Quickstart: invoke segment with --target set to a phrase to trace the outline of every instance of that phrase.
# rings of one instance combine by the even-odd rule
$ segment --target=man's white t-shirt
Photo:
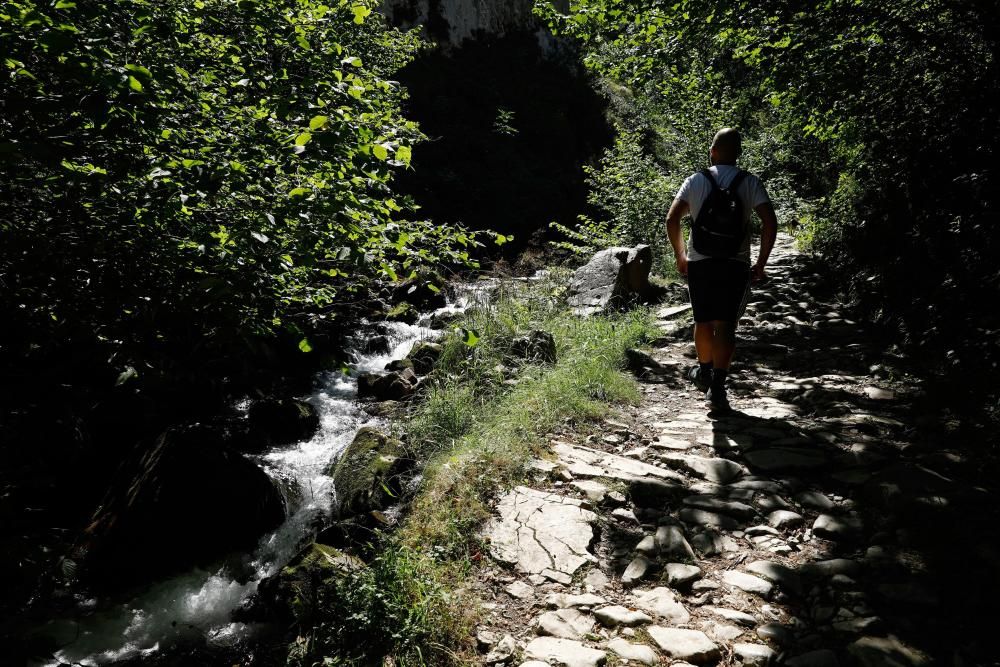
[[[760,180],[752,174],[747,173],[736,192],[743,204],[744,223],[748,231],[741,252],[732,259],[750,263],[751,245],[749,225],[752,212],[757,206],[770,201],[769,197]],[[692,219],[697,219],[701,206],[711,192],[711,183],[703,173],[699,172],[687,178],[675,198],[687,202]],[[732,182],[739,169],[732,165],[715,165],[709,168],[720,187],[725,188]],[[688,243],[688,261],[692,262],[708,258],[698,252]]]

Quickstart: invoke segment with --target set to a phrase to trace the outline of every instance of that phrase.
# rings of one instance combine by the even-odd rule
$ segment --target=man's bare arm
[[[681,219],[689,212],[689,206],[687,202],[680,199],[675,199],[670,208],[667,217],[666,224],[668,237],[674,251],[678,270],[681,275],[686,275],[688,261],[681,230]]]
[[[757,261],[752,270],[753,280],[761,280],[765,276],[764,269],[774,245],[777,233],[777,219],[773,206],[769,201],[759,205],[754,209],[760,218],[762,223],[762,229],[761,242],[759,254]]]

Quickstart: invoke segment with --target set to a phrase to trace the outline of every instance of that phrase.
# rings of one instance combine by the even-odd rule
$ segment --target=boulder
[[[385,314],[385,318],[390,321],[403,322],[409,324],[415,324],[419,318],[419,312],[413,305],[405,301],[394,304]]]
[[[255,463],[223,444],[215,430],[196,425],[168,429],[151,444],[142,443],[123,464],[72,554],[82,578],[98,580],[115,587],[145,582],[201,564],[206,565],[233,551],[251,549],[263,534],[276,527],[285,519],[285,500],[273,481]]]
[[[623,306],[630,301],[648,294],[652,290],[648,279],[652,260],[652,251],[648,245],[639,245],[633,248],[613,247],[597,252],[586,265],[577,269],[570,284],[569,304],[580,314],[592,314]]]
[[[399,496],[402,489],[401,477],[411,462],[404,457],[401,444],[398,440],[392,439],[373,427],[364,427],[359,430],[351,444],[347,447],[328,473],[333,477],[339,516],[352,516],[383,509]]]
[[[251,404],[248,413],[248,420],[251,431],[262,435],[274,445],[285,445],[307,440],[313,436],[320,426],[319,416],[314,407],[307,402],[295,399],[283,399],[269,398],[255,401]]]
[[[534,330],[527,334],[514,338],[511,343],[510,351],[513,358],[526,360],[532,362],[555,363],[557,358],[556,343],[551,333],[540,330]]]
[[[414,372],[420,375],[424,375],[432,371],[440,356],[443,350],[442,344],[426,341],[417,341],[409,353],[406,358],[411,361]]]
[[[377,401],[397,401],[408,397],[415,391],[416,377],[411,369],[405,369],[401,371],[392,371],[385,374],[369,373],[362,373],[358,378],[358,397],[362,399],[373,399]]]
[[[261,581],[255,595],[234,616],[235,620],[246,622],[260,621],[287,624],[294,622],[304,625],[311,625],[317,613],[322,611],[321,603],[329,604],[329,599],[320,600],[320,593],[326,598],[331,595],[336,595],[340,584],[349,578],[352,573],[365,566],[361,561],[333,547],[319,543],[312,543],[306,547],[276,574]]]

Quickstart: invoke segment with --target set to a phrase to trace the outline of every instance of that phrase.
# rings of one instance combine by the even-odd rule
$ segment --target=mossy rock
[[[417,341],[406,358],[412,362],[412,368],[417,374],[422,375],[429,373],[437,362],[443,350],[443,346],[437,343],[425,341]]]
[[[387,312],[385,316],[387,320],[402,322],[412,324],[416,322],[419,317],[417,309],[408,302],[404,301],[396,304]]]
[[[373,427],[362,427],[331,470],[338,501],[339,516],[351,516],[385,508],[397,498],[401,490],[400,477],[410,463],[404,456],[400,442],[387,436]]]
[[[265,621],[284,623],[295,621],[301,624],[308,624],[321,609],[323,598],[336,591],[343,581],[365,566],[361,560],[334,547],[314,542],[302,550],[278,573],[262,581],[254,598],[237,616],[240,620],[252,622]]]
[[[394,371],[401,372],[407,369],[414,369],[414,364],[412,360],[408,358],[398,359],[391,361],[385,365],[384,369],[388,371]]]

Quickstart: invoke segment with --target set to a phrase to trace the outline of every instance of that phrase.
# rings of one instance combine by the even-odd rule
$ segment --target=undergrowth
[[[531,283],[513,281],[500,283],[487,300],[470,308],[458,325],[459,332],[447,338],[429,390],[412,409],[404,428],[408,445],[426,464],[420,489],[401,528],[387,542],[382,555],[361,575],[349,612],[358,617],[355,630],[340,633],[340,638],[365,637],[373,650],[387,650],[396,663],[457,664],[473,660],[471,639],[478,606],[467,586],[470,573],[487,552],[479,533],[498,494],[522,481],[528,463],[548,433],[563,423],[600,418],[616,403],[636,403],[641,396],[635,380],[623,372],[624,350],[657,336],[651,316],[643,309],[606,317],[577,318],[562,303],[567,276],[559,275]],[[518,335],[537,329],[553,334],[558,354],[555,364],[516,358],[511,344]],[[368,652],[366,662],[383,658]]]

